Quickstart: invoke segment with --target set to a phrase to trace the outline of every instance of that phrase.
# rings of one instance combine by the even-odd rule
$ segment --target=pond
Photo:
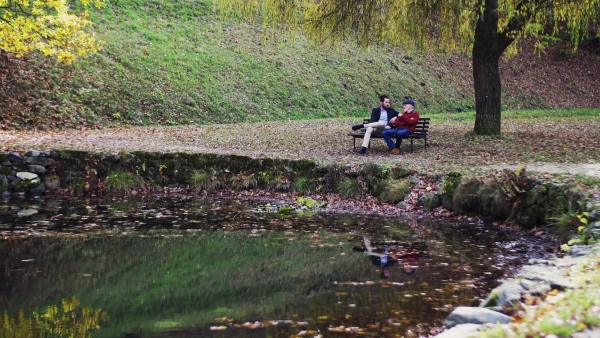
[[[514,273],[526,259],[543,255],[543,244],[481,224],[450,223],[433,220],[400,219],[302,212],[278,213],[284,204],[259,200],[158,197],[142,199],[118,197],[99,199],[44,198],[33,200],[10,199],[0,201],[0,337],[60,337],[70,335],[89,337],[273,337],[308,336],[344,337],[361,335],[383,337],[428,335],[434,333],[454,307],[477,305],[501,279]]]

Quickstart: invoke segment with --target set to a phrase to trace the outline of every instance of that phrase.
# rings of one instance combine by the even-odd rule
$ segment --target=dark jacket
[[[369,122],[371,123],[379,121],[380,115],[381,117],[381,106],[378,106],[380,107],[373,108],[370,120]],[[390,119],[398,115],[400,113],[393,108],[391,107],[387,109],[387,113],[388,113],[386,125],[388,124]]]

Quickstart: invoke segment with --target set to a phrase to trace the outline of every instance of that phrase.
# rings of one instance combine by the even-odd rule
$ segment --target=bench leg
[[[410,140],[411,146],[411,153],[413,153],[413,140],[415,140],[411,138]]]
[[[356,137],[353,137],[353,149],[355,153],[356,150]]]

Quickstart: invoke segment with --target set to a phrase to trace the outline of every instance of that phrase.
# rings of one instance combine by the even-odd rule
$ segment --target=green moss
[[[13,174],[12,173],[12,169],[11,167],[3,166],[0,165],[0,174],[9,175]]]
[[[412,181],[408,179],[404,179],[399,181],[389,179],[384,181],[382,191],[379,196],[383,200],[387,202],[395,204],[399,202],[404,200],[405,196],[410,192],[413,185]]]
[[[479,196],[479,191],[483,183],[480,179],[471,178],[465,182],[461,183],[455,191],[453,198],[453,204],[455,212],[464,213],[481,213],[481,204]]]
[[[400,179],[405,178],[411,175],[411,170],[405,168],[399,167],[393,167],[391,168],[390,169],[390,174],[392,178],[397,180]]]
[[[40,183],[34,183],[28,180],[23,180],[25,181],[22,181],[13,186],[13,191],[20,192],[24,192],[37,186]]]
[[[383,178],[387,177],[388,171],[388,169],[384,170],[384,167],[378,164],[374,163],[365,163],[362,168],[361,175],[362,175],[369,178]]]
[[[500,183],[493,181],[487,182],[480,188],[479,196],[482,215],[491,216],[497,219],[507,219],[511,214],[513,203],[504,198]]]
[[[69,186],[73,192],[78,193],[82,193],[84,190],[86,181],[81,177],[75,177],[71,179],[69,183]]]
[[[304,159],[302,160],[293,161],[292,165],[295,172],[296,173],[302,175],[308,175],[312,174],[315,170],[317,166],[316,162],[309,160]]]

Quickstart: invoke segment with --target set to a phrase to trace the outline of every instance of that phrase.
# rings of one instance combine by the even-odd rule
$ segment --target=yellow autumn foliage
[[[98,330],[102,324],[109,320],[105,311],[84,306],[82,306],[77,298],[72,297],[61,300],[61,305],[51,305],[45,308],[31,312],[21,310],[14,314],[10,314],[6,311],[0,313],[0,337],[41,337],[45,336],[68,337],[92,337],[92,331]]]
[[[87,17],[87,11],[77,14],[71,13],[67,0],[0,0],[0,49],[18,56],[23,56],[37,50],[48,56],[52,56],[65,63],[72,63],[76,58],[100,50],[101,42],[97,41],[91,33],[86,32],[86,28],[92,24]],[[103,4],[102,0],[80,0],[85,7],[92,5],[99,9]]]
[[[401,45],[406,48],[426,50],[471,52],[475,38],[475,29],[477,21],[482,19],[485,6],[497,7],[498,23],[497,31],[516,41],[526,37],[531,37],[538,40],[538,46],[543,47],[546,38],[550,35],[558,33],[559,28],[565,28],[570,33],[574,47],[583,38],[587,37],[589,25],[594,25],[600,16],[600,0],[484,0],[287,0],[213,0],[214,8],[225,16],[246,18],[252,20],[259,19],[268,27],[283,27],[294,30],[301,29],[317,42],[351,39],[363,45],[378,43]],[[508,53],[516,52],[517,44],[512,44],[509,48]]]

